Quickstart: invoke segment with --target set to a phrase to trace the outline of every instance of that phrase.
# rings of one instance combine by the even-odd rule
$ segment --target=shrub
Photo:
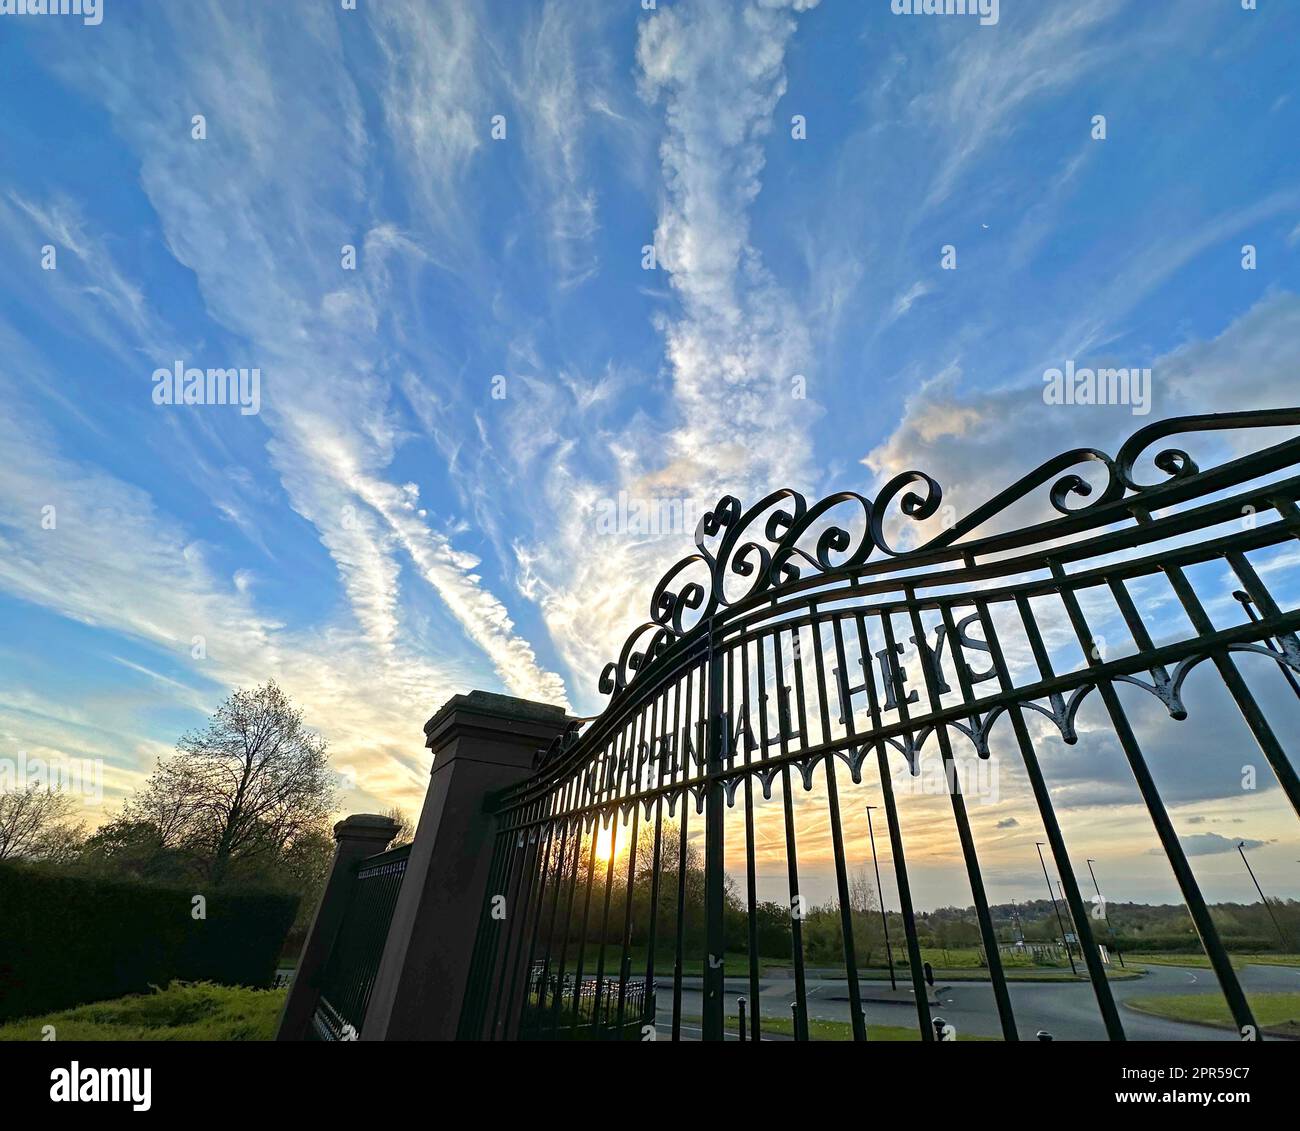
[[[136,993],[177,980],[261,987],[271,985],[279,950],[296,912],[297,897],[285,893],[218,888],[200,892],[115,879],[75,875],[32,866],[0,864],[0,1021]],[[193,895],[206,896],[206,919],[192,917]]]
[[[41,1041],[45,1025],[53,1026],[57,1041],[274,1041],[285,996],[284,990],[261,990],[198,984],[174,983],[163,990],[84,1005],[73,1009],[27,1017],[0,1025],[0,1041]]]

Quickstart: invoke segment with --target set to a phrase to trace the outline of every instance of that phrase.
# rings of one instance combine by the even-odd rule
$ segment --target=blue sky
[[[1300,99],[1293,95],[1300,12],[1292,3],[1002,0],[999,21],[892,15],[888,0],[732,0],[509,2],[406,0],[106,2],[99,27],[71,17],[0,16],[0,394],[0,754],[103,758],[108,811],[232,687],[276,676],[329,739],[353,809],[418,805],[427,775],[420,725],[446,697],[476,686],[598,711],[597,679],[686,538],[594,537],[594,514],[620,492],[707,507],[726,491],[748,501],[775,487],[866,491],[908,466],[937,475],[960,514],[1057,450],[1084,443],[1112,450],[1142,422],[1124,406],[1054,412],[1041,402],[1042,372],[1067,361],[1153,367],[1153,416],[1294,403],[1300,321]],[[261,410],[153,404],[151,374],[174,364],[261,369]],[[1258,247],[1258,269],[1241,269],[1245,243]],[[940,269],[943,246],[956,248],[957,270]],[[1274,844],[1277,873],[1295,846]]]

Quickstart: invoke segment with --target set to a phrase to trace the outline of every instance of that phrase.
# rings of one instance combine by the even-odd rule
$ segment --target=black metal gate
[[[1078,448],[1050,460],[974,512],[906,550],[893,547],[886,529],[940,520],[941,487],[919,471],[899,475],[872,500],[844,491],[810,506],[795,491],[779,490],[748,509],[727,496],[699,523],[695,552],[673,567],[653,592],[650,621],[637,629],[601,679],[610,704],[540,754],[535,775],[492,801],[500,827],[460,1030],[467,1039],[619,1035],[724,1038],[727,949],[745,950],[750,1040],[778,1030],[806,1040],[810,1027],[798,845],[811,820],[795,786],[820,794],[815,835],[828,837],[839,913],[838,936],[853,1039],[868,1037],[857,951],[864,936],[846,855],[842,807],[867,772],[877,772],[904,931],[905,961],[921,1040],[935,1039],[891,766],[900,758],[914,775],[931,763],[942,775],[978,922],[979,940],[1004,1039],[1019,1038],[962,782],[972,757],[988,760],[995,723],[1029,784],[1106,1034],[1124,1040],[1124,1030],[1043,771],[1045,717],[1072,744],[1079,707],[1094,692],[1130,771],[1242,1039],[1257,1039],[1256,1022],[1155,780],[1121,690],[1134,686],[1152,694],[1175,721],[1188,719],[1184,683],[1197,665],[1211,664],[1294,811],[1300,812],[1298,775],[1237,660],[1300,672],[1300,599],[1290,567],[1300,535],[1299,409],[1169,419],[1138,430],[1113,458],[1096,449]],[[792,1019],[780,1025],[761,1010],[760,933],[772,927],[757,893],[756,815],[785,864],[790,902],[783,924],[793,984]],[[1203,470],[1179,447],[1160,448],[1143,474],[1138,459],[1168,436],[1212,431],[1248,451]],[[973,536],[1036,502],[1042,487],[1056,517]],[[699,988],[699,1019],[683,1009]]]
[[[310,1038],[320,1040],[358,1040],[364,1020],[412,846],[408,844],[358,861],[347,905],[321,976],[319,992],[311,1023]]]

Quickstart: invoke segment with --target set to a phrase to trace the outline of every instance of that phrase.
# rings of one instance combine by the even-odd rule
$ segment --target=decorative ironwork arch
[[[791,902],[800,902],[793,781],[810,791],[822,770],[829,813],[853,1033],[865,1039],[835,763],[857,784],[874,753],[884,798],[921,1036],[932,1037],[891,770],[896,755],[919,775],[923,750],[938,747],[1004,1037],[1018,1038],[981,870],[958,776],[959,735],[979,760],[989,759],[995,727],[1022,760],[1056,863],[1107,1036],[1124,1034],[1038,759],[1043,740],[1030,719],[1045,718],[1067,744],[1077,742],[1075,719],[1095,692],[1127,760],[1234,1017],[1245,1035],[1258,1031],[1117,690],[1129,685],[1156,697],[1174,721],[1189,718],[1182,691],[1190,671],[1211,661],[1291,805],[1300,813],[1300,781],[1233,656],[1267,655],[1292,684],[1300,666],[1300,593],[1270,591],[1251,560],[1300,538],[1300,408],[1172,418],[1140,428],[1112,455],[1082,446],[1050,459],[971,513],[933,531],[944,497],[938,481],[919,470],[896,475],[872,499],[844,490],[811,504],[793,489],[776,490],[748,508],[726,495],[697,525],[694,551],[675,563],[653,589],[649,615],[601,674],[600,690],[611,698],[601,715],[575,721],[538,757],[532,777],[492,800],[501,828],[493,862],[495,885],[520,911],[502,921],[484,913],[462,1025],[463,1036],[574,1034],[587,1023],[623,1036],[629,1024],[658,1026],[655,946],[662,887],[677,896],[671,1036],[681,1034],[689,821],[704,815],[703,1035],[721,1039],[724,1024],[725,884],[723,857],[729,811],[743,798],[752,1033],[762,1026],[755,932],[755,793],[770,801],[780,780]],[[631,825],[619,905],[625,918],[616,973],[604,965],[617,852],[609,850],[603,885],[596,874],[598,830]],[[1288,437],[1202,468],[1179,437],[1235,431],[1239,444],[1266,429],[1288,429]],[[1159,583],[1170,589],[1194,631],[1155,639],[1141,608],[1141,589]],[[651,885],[649,952],[643,976],[628,969],[637,877]],[[1197,592],[1187,572],[1214,562],[1236,577],[1237,623],[1223,623],[1221,594]],[[791,915],[797,1036],[808,1024],[800,917]],[[584,964],[594,887],[604,900],[597,971]],[[1055,516],[990,533],[1019,503],[1038,501]],[[1048,603],[1079,655],[1068,665],[1040,622]],[[637,829],[654,817],[652,865],[637,873]],[[576,958],[569,955],[580,876],[586,884]],[[635,983],[644,1014],[629,1021],[625,998]],[[664,845],[665,817],[678,823],[676,852]],[[912,536],[900,547],[887,532],[899,521]],[[1151,450],[1152,478],[1137,469]]]

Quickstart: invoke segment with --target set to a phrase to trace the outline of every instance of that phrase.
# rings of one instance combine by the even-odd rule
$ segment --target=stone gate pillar
[[[431,778],[361,1034],[361,1040],[449,1040],[455,1037],[468,979],[473,948],[485,897],[494,845],[495,821],[483,808],[487,797],[530,776],[535,753],[563,730],[568,720],[562,708],[482,691],[452,697],[425,725],[426,745],[433,753]]]

